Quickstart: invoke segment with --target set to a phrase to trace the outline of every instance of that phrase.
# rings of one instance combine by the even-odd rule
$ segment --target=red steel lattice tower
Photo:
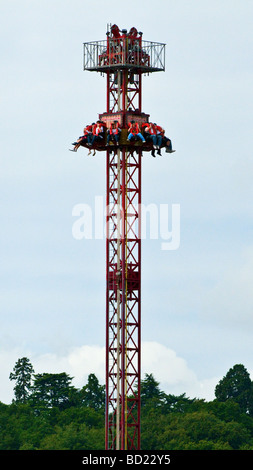
[[[110,449],[124,450],[131,449],[140,449],[140,409],[141,333],[141,169],[143,152],[150,152],[152,145],[147,142],[136,141],[131,143],[127,139],[129,122],[134,121],[141,125],[149,121],[149,115],[142,112],[142,75],[165,70],[165,44],[143,41],[142,34],[133,28],[128,32],[114,25],[108,28],[106,40],[84,43],[84,70],[101,72],[106,78],[107,84],[106,112],[99,115],[99,119],[108,129],[113,121],[118,121],[121,129],[119,144],[106,145],[106,141],[92,145],[97,150],[106,151],[106,204],[107,208],[106,225],[106,395],[105,448]],[[86,146],[86,142],[80,145]]]

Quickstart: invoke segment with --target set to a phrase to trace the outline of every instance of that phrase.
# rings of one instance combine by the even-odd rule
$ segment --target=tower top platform
[[[165,44],[156,42],[146,41],[142,40],[142,33],[138,32],[134,27],[128,32],[125,30],[120,31],[117,25],[113,25],[107,35],[107,39],[103,40],[84,43],[84,70],[102,72],[112,72],[118,70],[122,70],[126,69],[134,73],[149,73],[165,70]]]

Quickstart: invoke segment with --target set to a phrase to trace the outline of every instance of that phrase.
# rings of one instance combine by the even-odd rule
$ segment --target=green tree
[[[33,409],[30,405],[15,402],[10,405],[0,405],[0,450],[18,450],[22,448],[31,449],[35,449],[39,447],[41,441],[47,434],[52,432],[52,425],[50,425],[49,420],[44,418],[46,416],[36,416]]]
[[[164,392],[161,391],[159,386],[159,382],[157,382],[152,374],[145,374],[145,378],[141,381],[141,402],[142,406],[149,404],[151,405],[151,401],[152,402],[152,406],[157,406],[161,405],[164,401],[165,400],[165,396]]]
[[[9,379],[17,381],[14,387],[14,391],[16,403],[26,403],[28,399],[31,389],[32,376],[34,375],[34,370],[32,365],[28,358],[24,357],[17,361],[14,367],[13,372],[10,373]]]
[[[56,426],[53,433],[47,436],[43,439],[41,443],[40,450],[102,450],[104,447],[104,431],[103,427],[101,428],[89,427],[85,423],[77,424],[76,422],[72,422],[66,426],[60,427]]]
[[[196,399],[191,399],[186,397],[184,392],[183,394],[179,395],[180,396],[170,395],[172,394],[165,395],[165,409],[169,412],[178,412],[183,413],[189,410],[192,406],[194,407],[196,403],[198,407],[201,401],[200,400],[196,401]]]
[[[228,372],[224,378],[218,383],[215,389],[215,395],[218,401],[223,402],[230,399],[238,403],[242,411],[243,411],[253,417],[253,385],[248,372],[245,367],[241,364],[236,364],[234,367],[230,368]]]
[[[104,408],[105,404],[105,386],[100,385],[98,380],[95,374],[89,374],[87,384],[81,389],[80,394],[82,405],[88,406],[96,410],[98,410]]]
[[[74,387],[70,385],[72,378],[64,372],[55,374],[48,373],[36,374],[34,377],[34,383],[32,389],[32,393],[30,398],[33,405],[38,406],[39,404],[39,408],[48,408],[57,407],[61,409],[71,406],[72,402],[71,400],[75,392],[76,391]]]

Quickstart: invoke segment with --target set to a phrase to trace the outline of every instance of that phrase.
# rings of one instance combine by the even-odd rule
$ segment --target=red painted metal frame
[[[107,113],[113,113],[117,112],[117,108],[119,105],[119,96],[117,95],[118,89],[117,78],[118,80],[118,74],[120,74],[121,85],[121,89],[120,98],[122,95],[122,110],[126,111],[130,109],[134,110],[141,110],[142,102],[142,94],[141,90],[142,80],[142,73],[131,73],[129,74],[125,71],[120,72],[108,73],[107,76]],[[126,101],[126,96],[127,98],[127,104]]]

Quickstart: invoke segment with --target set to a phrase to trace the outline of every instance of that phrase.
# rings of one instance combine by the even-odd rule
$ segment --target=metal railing
[[[135,40],[131,40],[128,38],[122,38],[118,39],[110,38],[108,40],[104,40],[84,43],[84,70],[97,71],[106,71],[110,69],[120,69],[124,68],[133,69],[138,69],[145,72],[161,71],[165,71],[165,44],[155,42]]]

